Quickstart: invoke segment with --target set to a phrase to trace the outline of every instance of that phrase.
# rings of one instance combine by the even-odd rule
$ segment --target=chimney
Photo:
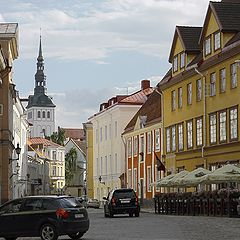
[[[141,83],[141,90],[146,90],[144,89],[150,88],[150,80],[142,80]]]

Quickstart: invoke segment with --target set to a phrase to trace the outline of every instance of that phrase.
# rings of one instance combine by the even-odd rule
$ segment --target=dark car
[[[133,189],[117,189],[110,191],[107,198],[106,197],[102,198],[105,200],[104,207],[104,213],[105,217],[112,217],[116,214],[127,214],[131,217],[132,217],[134,213],[136,217],[139,217],[140,209],[140,207],[137,196]]]
[[[89,220],[87,211],[79,202],[76,198],[67,196],[32,196],[16,199],[8,202],[0,206],[0,237],[3,237],[7,240],[14,240],[18,237],[29,237],[40,236],[42,240],[56,240],[61,235],[67,235],[72,239],[80,239],[89,228]]]

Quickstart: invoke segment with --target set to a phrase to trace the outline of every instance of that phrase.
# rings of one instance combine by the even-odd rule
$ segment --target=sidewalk
[[[140,207],[140,212],[145,213],[155,213],[155,209],[153,208],[148,208],[142,207],[141,209]]]

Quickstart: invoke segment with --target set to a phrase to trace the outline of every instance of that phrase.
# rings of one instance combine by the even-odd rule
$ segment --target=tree
[[[62,128],[58,127],[58,131],[57,132],[53,132],[53,133],[50,137],[50,139],[51,141],[63,146],[64,145],[65,137],[65,130]]]
[[[77,156],[77,152],[75,148],[71,148],[69,152],[66,154],[65,159],[65,175],[66,185],[69,185],[71,182],[73,178],[74,174],[75,173],[77,168],[76,164]]]

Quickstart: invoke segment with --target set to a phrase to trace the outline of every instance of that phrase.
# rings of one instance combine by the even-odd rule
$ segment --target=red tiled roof
[[[61,147],[62,147],[62,146],[49,140],[44,138],[36,137],[37,138],[32,138],[28,139],[28,144],[31,145],[39,145],[41,144],[46,146]]]
[[[151,87],[143,90],[141,90],[125,98],[119,102],[120,104],[123,103],[127,103],[142,104],[146,102],[147,98],[153,91],[153,90]]]
[[[76,140],[84,140],[85,138],[84,134],[84,130],[83,129],[73,128],[63,128],[65,132],[65,138],[68,138]]]

